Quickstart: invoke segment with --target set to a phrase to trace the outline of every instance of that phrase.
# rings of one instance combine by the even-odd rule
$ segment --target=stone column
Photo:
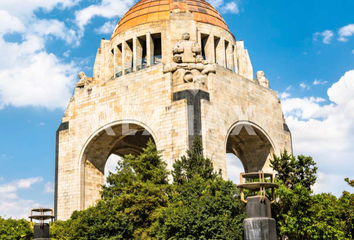
[[[208,37],[210,38],[209,40],[211,44],[212,54],[212,59],[211,63],[214,64],[216,63],[216,55],[215,42],[214,35],[212,34]]]
[[[221,56],[223,63],[224,68],[228,67],[227,66],[227,56],[226,58],[227,54],[226,53],[227,51],[224,37],[221,37],[220,41],[221,43],[221,50],[222,56]]]
[[[137,62],[137,39],[136,34],[134,34],[133,39],[133,71],[136,72]]]
[[[124,77],[125,73],[125,43],[126,45],[124,38],[122,41],[122,74]]]
[[[147,32],[146,35],[147,55],[147,65],[148,67],[151,66],[151,56],[152,58],[151,49],[151,36],[150,32]]]
[[[113,50],[112,48],[113,54],[113,80],[115,78],[116,72],[116,54],[117,50],[116,52],[116,46],[113,46]]]
[[[197,28],[197,41],[198,43],[200,48],[202,48],[202,46],[201,33]]]
[[[150,51],[150,64],[151,64],[150,66],[154,64],[154,50],[155,46],[154,45],[154,41],[152,37],[151,36],[150,34],[150,45],[149,43]]]

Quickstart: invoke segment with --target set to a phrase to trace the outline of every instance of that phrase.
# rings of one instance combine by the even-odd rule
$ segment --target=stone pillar
[[[46,223],[42,224],[36,223],[34,226],[34,236],[33,240],[50,240],[49,227],[50,229],[49,224]]]
[[[238,48],[237,47],[237,43],[235,43],[234,48],[233,56],[234,56],[235,72],[235,73],[239,74],[238,58],[237,57],[238,53],[237,55]]]
[[[215,39],[215,36],[214,39],[214,50],[216,58],[216,63],[221,66],[225,67],[225,48],[224,39],[223,37]]]
[[[147,66],[151,66],[151,56],[152,58],[151,49],[151,36],[150,32],[147,32],[146,35],[146,39],[147,55]]]
[[[136,71],[137,63],[137,39],[136,34],[134,34],[133,41],[133,69],[134,73]]]
[[[151,36],[150,34],[150,46],[149,44],[150,50],[150,64],[151,64],[150,66],[154,65],[154,55],[155,51],[154,48],[155,50],[154,40]]]
[[[277,240],[276,228],[276,224],[275,220],[271,216],[271,204],[268,198],[261,202],[260,200],[261,196],[251,196],[247,198],[247,217],[244,221],[244,240]]]
[[[229,42],[225,41],[226,47],[225,45],[226,53],[226,68],[230,70],[234,71],[233,52],[233,45]]]
[[[197,41],[199,45],[200,48],[202,48],[202,41],[201,37],[201,33],[197,28]]]
[[[216,55],[215,42],[214,35],[212,34],[208,37],[210,38],[209,42],[210,40],[211,50],[212,48],[212,52],[211,56],[212,54],[212,59],[211,63],[214,64],[216,63]]]
[[[222,56],[221,55],[223,63],[224,68],[227,68],[227,55],[226,42],[224,38],[222,36],[221,38],[221,44],[222,52],[221,50]]]
[[[124,38],[122,41],[122,74],[124,77],[125,73],[125,46],[126,44]]]
[[[212,35],[208,35],[208,36],[203,38],[204,43],[202,45],[204,44],[204,48],[205,60],[209,63],[215,63],[215,56],[214,41],[214,37]]]
[[[113,80],[115,78],[116,74],[116,54],[117,50],[116,52],[116,46],[114,46],[112,50],[113,52]]]
[[[114,48],[114,56],[115,60],[114,62],[115,66],[114,67],[115,71],[114,71],[115,73],[115,77],[114,75],[115,79],[117,77],[116,75],[117,73],[122,71],[122,47],[120,43],[119,45],[115,45]],[[120,74],[121,76],[121,73]]]

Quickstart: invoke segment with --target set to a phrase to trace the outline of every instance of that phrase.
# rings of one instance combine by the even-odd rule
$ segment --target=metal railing
[[[156,56],[152,56],[151,59],[151,66],[158,65],[156,64],[162,63],[162,56],[160,55],[154,55]]]
[[[140,58],[142,59],[137,59],[137,63],[136,70],[137,71],[144,69],[148,67],[147,60],[146,58]]]
[[[139,71],[145,69],[149,67],[147,62],[147,58],[140,58],[142,59],[137,59],[136,63],[137,63],[136,67],[136,71]],[[161,55],[151,56],[151,66],[158,65],[156,64],[162,63],[162,57]],[[133,66],[132,62],[130,62],[124,64],[124,73],[125,75],[133,72]],[[123,76],[122,66],[115,66],[114,71],[114,77],[117,78]]]

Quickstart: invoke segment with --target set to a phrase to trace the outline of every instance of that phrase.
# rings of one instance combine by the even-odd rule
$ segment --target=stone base
[[[49,236],[49,224],[43,224],[42,228],[40,225],[41,224],[35,224],[34,227],[34,236],[33,240],[50,240]]]
[[[265,201],[260,202],[260,196],[250,196],[246,198],[247,202],[247,218],[261,218],[259,217],[266,218],[271,218],[271,206],[270,202],[268,198],[265,199]]]
[[[244,239],[247,240],[277,240],[276,227],[276,223],[274,219],[265,217],[261,217],[257,218],[249,218],[244,220],[244,235],[245,233]]]

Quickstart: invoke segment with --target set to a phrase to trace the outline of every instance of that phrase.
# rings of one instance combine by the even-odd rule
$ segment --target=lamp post
[[[31,226],[34,230],[34,236],[33,240],[50,240],[49,235],[49,229],[53,223],[54,217],[52,208],[38,208],[36,209],[31,209],[31,215],[29,216],[31,224]],[[50,220],[52,224],[46,223],[45,223],[46,220]],[[46,215],[45,213],[47,212],[51,212],[51,215]],[[38,221],[33,225],[33,220],[34,220]],[[36,213],[38,214],[33,214]]]
[[[277,240],[276,228],[276,224],[275,220],[271,216],[271,205],[275,200],[275,196],[274,189],[279,186],[274,183],[274,178],[272,173],[265,173],[262,171],[258,171],[260,172],[243,173],[240,174],[240,184],[236,187],[240,188],[241,194],[241,201],[247,204],[247,217],[244,221],[244,240]],[[251,191],[252,193],[259,192],[257,195],[252,195],[247,197],[247,199],[244,198],[244,189]],[[270,201],[266,195],[266,189],[271,189],[272,193],[272,198]]]

